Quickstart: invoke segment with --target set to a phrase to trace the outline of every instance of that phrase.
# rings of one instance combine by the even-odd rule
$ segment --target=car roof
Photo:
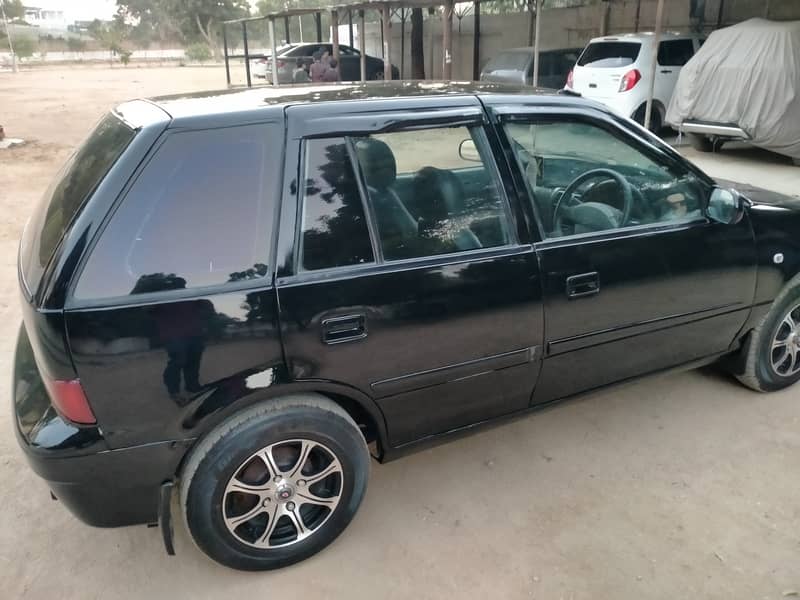
[[[524,95],[529,98],[549,99],[549,103],[558,98],[564,98],[554,90],[542,89],[489,82],[453,82],[396,80],[341,84],[322,84],[316,83],[277,87],[266,86],[244,89],[230,89],[155,97],[146,100],[162,109],[175,121],[191,118],[240,113],[252,113],[256,111],[295,104],[372,100],[423,97],[483,96],[492,94],[513,95]]]
[[[497,55],[512,53],[533,53],[536,48],[532,46],[523,47],[511,48],[499,51]],[[584,47],[570,47],[571,48],[544,49],[540,49],[540,54],[553,53],[558,53],[577,52],[581,51]]]
[[[589,43],[593,43],[609,41],[638,41],[642,42],[647,40],[651,40],[655,32],[639,32],[637,33],[625,33],[612,35],[608,35],[591,39]],[[685,34],[674,32],[662,32],[660,35],[661,39],[692,39],[701,37],[695,34]]]

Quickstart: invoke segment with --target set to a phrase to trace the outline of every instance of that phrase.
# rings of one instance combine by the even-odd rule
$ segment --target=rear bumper
[[[746,140],[751,138],[746,132],[736,125],[732,124],[724,124],[708,122],[686,120],[680,126],[681,131],[687,133],[694,133],[703,135]]]
[[[173,479],[187,448],[185,444],[168,442],[78,456],[59,457],[42,455],[32,449],[19,434],[20,443],[33,470],[44,479],[55,496],[79,519],[89,525],[100,527],[114,527],[157,522],[158,518],[158,506],[160,485],[165,481]]]
[[[29,464],[71,512],[82,521],[93,526],[110,527],[155,522],[158,517],[159,488],[163,482],[174,478],[191,440],[176,442],[168,441],[112,450],[108,448],[100,427],[79,427],[64,420],[51,405],[36,365],[25,327],[20,332],[16,350],[12,396],[15,434]]]

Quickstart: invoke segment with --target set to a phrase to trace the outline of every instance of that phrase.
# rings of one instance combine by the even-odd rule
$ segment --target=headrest
[[[380,140],[372,138],[366,138],[356,141],[356,150],[360,164],[368,185],[380,191],[384,190],[394,184],[397,170],[395,157],[387,144]]]

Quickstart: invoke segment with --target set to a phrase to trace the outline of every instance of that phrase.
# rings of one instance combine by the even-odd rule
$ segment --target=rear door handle
[[[597,272],[590,272],[571,276],[566,279],[566,294],[569,299],[581,298],[598,294],[600,290],[599,276]]]
[[[336,344],[365,338],[367,336],[366,317],[364,314],[353,314],[328,318],[322,321],[322,341],[326,344]]]
[[[666,69],[665,69],[663,70],[661,70],[660,73],[665,74],[670,74],[674,71]]]

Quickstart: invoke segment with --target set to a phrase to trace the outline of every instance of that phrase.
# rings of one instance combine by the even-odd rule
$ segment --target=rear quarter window
[[[273,223],[280,155],[274,149],[283,132],[280,126],[252,125],[211,130],[170,133],[125,196],[91,253],[75,288],[74,296],[85,301],[177,289],[206,287],[264,277],[268,271],[269,234]]]
[[[112,113],[103,118],[85,141],[67,161],[52,182],[23,232],[20,248],[20,263],[25,284],[31,294],[36,292],[45,268],[65,233],[83,205],[127,147],[135,135],[135,131]]]
[[[589,44],[581,55],[577,63],[579,67],[602,68],[619,68],[633,64],[637,59],[642,45],[638,42],[626,42],[604,41]]]

